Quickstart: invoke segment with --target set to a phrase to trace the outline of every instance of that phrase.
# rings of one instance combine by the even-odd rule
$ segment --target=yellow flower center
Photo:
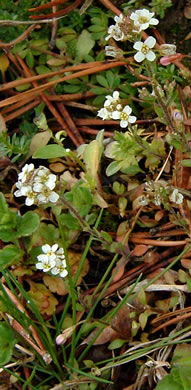
[[[143,44],[141,51],[143,54],[147,54],[150,50],[150,49],[147,45]]]
[[[144,16],[140,16],[138,19],[139,23],[142,24],[147,23],[148,22],[148,18]]]
[[[120,116],[120,119],[123,120],[128,120],[129,116],[129,115],[124,112],[122,112]]]
[[[50,264],[47,262],[48,263],[44,263],[44,269],[49,269],[50,268]]]

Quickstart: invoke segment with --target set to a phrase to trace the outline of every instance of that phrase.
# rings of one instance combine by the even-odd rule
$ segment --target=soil
[[[188,39],[188,35],[191,31],[191,0],[188,1],[184,0],[173,0],[173,7],[168,8],[165,14],[165,18],[160,21],[158,28],[161,34],[164,38],[166,43],[176,44],[177,48],[177,52],[184,53],[191,56],[191,33]]]

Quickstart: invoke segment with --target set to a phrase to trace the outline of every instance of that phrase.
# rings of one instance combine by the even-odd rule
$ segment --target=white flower
[[[25,164],[25,166],[21,169],[23,170],[19,173],[18,178],[20,182],[21,180],[21,183],[25,183],[24,182],[29,180],[32,175],[32,174],[34,170],[34,164],[30,163],[32,164]]]
[[[105,39],[105,40],[109,40],[111,38],[115,39],[117,41],[122,41],[124,38],[124,34],[121,30],[119,25],[111,25],[108,29],[108,35]]]
[[[114,91],[112,96],[108,95],[106,97],[106,101],[104,103],[104,107],[107,107],[108,110],[108,107],[113,106],[115,106],[120,103],[119,93],[118,91]]]
[[[171,202],[172,202],[178,205],[182,203],[184,198],[182,194],[178,192],[178,189],[174,189],[172,193],[169,198]]]
[[[151,25],[156,25],[159,23],[158,19],[154,18],[153,19],[154,13],[155,12],[150,12],[146,9],[141,9],[143,10],[136,10],[136,11],[131,13],[130,18],[132,20],[133,20],[135,28],[133,31],[138,32],[140,32],[148,28],[150,24]]]
[[[56,261],[54,259],[48,258],[46,255],[46,258],[42,259],[37,263],[36,264],[36,268],[40,270],[44,270],[42,271],[47,272],[49,271],[56,265]],[[38,258],[40,257],[39,255]]]
[[[156,39],[153,37],[151,36],[147,38],[144,43],[140,41],[136,42],[135,43],[133,47],[134,49],[138,50],[138,54],[137,52],[134,57],[137,62],[142,62],[145,58],[149,61],[154,61],[154,60],[156,57],[155,53],[151,50],[150,49],[154,47],[156,42]]]
[[[39,189],[37,189],[35,188],[41,188],[37,186],[40,184],[44,185],[47,187],[51,190],[55,187],[56,183],[56,175],[52,174],[51,174],[49,169],[45,167],[40,167],[37,171],[37,172],[34,178],[34,185],[33,187],[34,191],[40,192]]]
[[[58,244],[54,244],[53,246],[48,245],[50,244],[46,244],[42,246],[42,249],[43,253],[49,256],[50,256],[55,253],[58,249]]]
[[[105,54],[106,56],[110,56],[115,58],[116,57],[122,56],[122,51],[120,49],[114,48],[116,47],[109,45],[111,46],[106,46],[105,49]]]
[[[65,260],[61,260],[57,259],[55,266],[52,268],[51,273],[54,275],[58,275],[62,277],[66,277],[68,273],[68,271],[66,269],[66,264]]]
[[[162,198],[161,200],[161,195],[158,193],[157,192],[154,196],[153,202],[156,206],[160,206],[161,204]]]
[[[59,198],[59,195],[55,192],[50,190],[46,187],[44,186],[37,196],[37,201],[40,203],[46,203],[50,202],[52,203],[56,203]]]
[[[164,44],[160,45],[160,54],[164,56],[166,56],[176,54],[176,45],[172,44]]]
[[[112,113],[112,118],[118,120],[120,120],[120,125],[122,128],[126,128],[128,125],[128,123],[134,123],[136,121],[136,117],[130,115],[132,111],[131,107],[127,105],[127,106],[124,107],[122,111],[117,111],[117,110]]]
[[[118,15],[120,16],[116,16],[115,15],[114,20],[116,23],[117,24],[124,23],[124,19],[123,14]]]
[[[108,108],[103,107],[105,108],[102,108],[98,111],[97,116],[101,117],[104,121],[105,120],[111,119],[111,113],[106,109]]]

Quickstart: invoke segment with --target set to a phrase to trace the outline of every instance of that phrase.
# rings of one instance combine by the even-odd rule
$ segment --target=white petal
[[[38,261],[41,262],[47,262],[48,260],[48,256],[44,254],[41,254],[37,256]]]
[[[130,16],[131,21],[132,20],[134,20],[138,17],[137,16],[135,12],[132,12]]]
[[[59,269],[57,267],[53,267],[55,268],[52,268],[51,273],[54,275],[58,275],[59,273]]]
[[[36,268],[42,270],[44,266],[43,263],[37,263],[36,266]]]
[[[155,18],[152,18],[149,23],[152,25],[157,25],[159,22],[159,20]]]
[[[57,202],[58,198],[59,200],[59,195],[55,192],[51,192],[48,198],[49,201],[53,203]]]
[[[51,251],[51,249],[50,245],[46,244],[42,246],[42,251],[45,253],[47,253]]]
[[[145,58],[145,55],[141,52],[140,51],[138,52],[134,55],[134,59],[138,62],[142,62]]]
[[[145,30],[149,27],[149,22],[141,24],[140,25],[140,31]],[[136,25],[136,24],[135,23],[135,25]]]
[[[135,44],[133,46],[133,48],[139,51],[142,49],[143,43],[144,42],[139,41],[135,42]]]
[[[56,251],[58,248],[58,244],[54,244],[51,249],[53,251],[51,252],[56,252]]]
[[[123,108],[123,112],[124,112],[128,115],[132,112],[132,108],[128,105],[127,105]]]
[[[114,111],[112,114],[112,119],[119,120],[117,119],[121,119],[120,118],[121,113],[118,111]]]
[[[120,127],[125,128],[128,126],[128,121],[126,120],[121,120],[120,123]]]
[[[41,203],[46,203],[47,202],[47,198],[42,194],[41,193],[37,196],[37,200]]]
[[[17,197],[23,196],[22,192],[19,190],[18,190],[14,192],[14,196]]]
[[[113,94],[113,98],[116,100],[120,99],[119,98],[119,92],[118,91],[114,91]]]
[[[152,51],[150,51],[145,55],[147,60],[150,61],[154,61],[156,57],[155,53]]]
[[[64,255],[64,249],[63,248],[60,248],[57,250],[57,254],[60,255]]]
[[[60,273],[61,278],[62,277],[66,277],[68,273],[66,269],[64,270]]]
[[[35,184],[34,182],[33,189],[35,192],[42,192],[44,185],[42,183],[38,182],[36,182]]]
[[[134,123],[136,121],[136,117],[134,116],[129,116],[128,120],[130,124],[131,123]]]
[[[33,204],[34,204],[34,198],[29,198],[27,197],[25,201],[25,205],[30,206]]]
[[[150,36],[145,40],[144,44],[148,46],[149,48],[153,48],[154,47],[156,43],[156,39],[154,37]]]

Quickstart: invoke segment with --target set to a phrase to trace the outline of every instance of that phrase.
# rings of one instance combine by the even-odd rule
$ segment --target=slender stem
[[[156,98],[157,96],[158,103],[162,110],[165,118],[169,127],[170,127],[172,132],[175,133],[177,132],[176,128],[173,123],[167,109],[166,105],[163,101],[158,90],[158,86],[159,84],[156,79],[155,76],[153,69],[150,63],[148,62],[147,61],[146,67],[151,80],[152,85]]]

